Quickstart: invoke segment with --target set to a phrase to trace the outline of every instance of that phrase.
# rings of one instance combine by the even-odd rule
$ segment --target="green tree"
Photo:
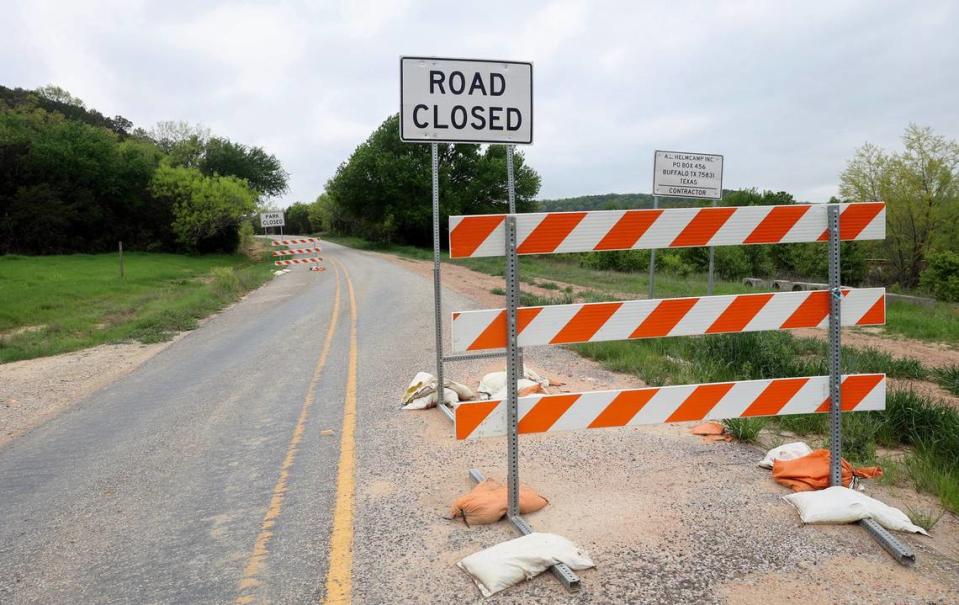
[[[293,234],[308,234],[318,229],[312,226],[309,215],[309,205],[301,202],[297,202],[287,207],[284,212],[285,222],[285,228],[283,232]]]
[[[275,155],[269,154],[260,147],[250,147],[219,137],[211,137],[205,144],[197,166],[205,175],[231,175],[246,180],[253,189],[265,196],[275,196],[281,194],[287,190],[288,175]]]
[[[335,217],[334,228],[379,241],[396,241],[413,244],[426,245],[432,241],[431,168],[431,145],[404,143],[399,139],[397,114],[386,119],[353,153],[337,170],[325,187],[334,211],[328,216]],[[440,209],[442,230],[446,231],[447,217],[451,215],[505,212],[507,208],[506,167],[506,151],[503,145],[490,145],[485,148],[471,144],[440,145],[439,150]],[[535,209],[534,199],[540,188],[540,176],[525,163],[522,152],[515,153],[516,196],[517,211],[523,212]]]
[[[154,196],[171,204],[173,209],[173,229],[180,245],[190,252],[231,252],[236,249],[239,241],[238,228],[245,217],[256,210],[256,193],[250,189],[244,181],[235,177],[207,176],[194,168],[174,167],[164,164],[157,169],[153,176],[151,190]]]
[[[959,144],[934,133],[931,129],[910,124],[903,135],[904,150],[899,153],[889,153],[878,147],[867,143],[856,152],[841,176],[840,194],[845,198],[864,201],[883,200],[887,205],[887,236],[883,248],[893,271],[893,278],[903,286],[913,287],[917,284],[929,254],[934,249],[959,251]]]

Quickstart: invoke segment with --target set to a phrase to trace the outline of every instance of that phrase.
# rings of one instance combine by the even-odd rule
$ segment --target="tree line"
[[[251,219],[264,198],[285,192],[288,177],[279,160],[259,147],[245,145],[211,134],[207,129],[178,122],[162,122],[149,131],[136,127],[123,116],[106,117],[59,87],[49,86],[34,90],[0,87],[0,253],[47,254],[114,250],[120,240],[130,249],[194,252],[233,252],[238,246],[240,225]]]

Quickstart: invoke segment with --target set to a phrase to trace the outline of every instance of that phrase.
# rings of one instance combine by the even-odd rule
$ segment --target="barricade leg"
[[[841,479],[842,438],[841,427],[841,309],[840,235],[839,206],[829,205],[827,218],[829,235],[828,260],[830,299],[829,332],[830,393],[831,403],[829,414],[830,438],[830,484],[834,486],[842,484]],[[872,519],[864,519],[858,523],[888,552],[901,564],[908,566],[915,562],[915,556],[912,550],[893,536]]]

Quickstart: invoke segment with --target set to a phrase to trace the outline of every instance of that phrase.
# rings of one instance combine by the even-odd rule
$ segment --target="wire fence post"
[[[434,310],[437,386],[437,391],[436,401],[438,406],[445,406],[445,389],[442,338],[443,334],[442,313],[441,284],[440,216],[439,195],[439,166],[438,143],[431,143],[432,191],[433,237],[433,260]]]
[[[831,203],[827,209],[829,239],[828,244],[828,270],[830,299],[829,322],[829,341],[830,397],[829,423],[830,427],[830,485],[836,486],[842,484],[841,475],[841,458],[842,454],[841,439],[841,303],[840,249],[839,207]]]
[[[123,250],[122,241],[118,241],[119,259],[119,270],[120,278],[123,279],[124,277],[124,269]]]
[[[648,298],[653,299],[654,298],[655,278],[655,258],[656,252],[655,248],[650,250],[649,271]],[[659,205],[659,197],[655,195],[653,197],[653,209],[658,209]]]

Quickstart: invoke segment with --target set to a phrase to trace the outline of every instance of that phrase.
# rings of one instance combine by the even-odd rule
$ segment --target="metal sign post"
[[[708,264],[708,271],[707,294],[712,296],[714,287],[714,275],[715,253],[715,246],[709,246],[708,251],[708,255],[709,259]],[[715,199],[711,202],[713,207],[717,206],[717,202]]]
[[[516,221],[514,213],[506,217],[506,282],[507,366],[507,397],[508,499],[507,515],[511,518],[519,516],[518,426],[518,393],[517,382],[522,373],[518,354],[516,322],[516,313],[519,295],[518,289],[516,243]]]
[[[655,248],[650,250],[649,271],[648,296],[649,300],[654,298],[655,272],[655,256],[656,252]],[[658,209],[659,203],[659,197],[655,194],[653,197],[653,209]]]
[[[438,143],[431,143],[432,185],[433,239],[434,266],[433,271],[434,293],[434,311],[437,381],[437,405],[445,411],[445,390],[442,339],[442,330],[441,273],[440,226],[439,189],[439,173]]]
[[[830,486],[842,486],[842,468],[841,371],[841,305],[843,297],[841,285],[840,241],[840,206],[832,204],[827,207],[828,234],[828,270],[830,299],[829,328],[830,405],[829,414],[830,440]],[[863,519],[858,522],[883,548],[901,564],[908,566],[914,564],[915,556],[911,548],[901,542],[873,519]]]
[[[829,417],[830,433],[830,485],[841,485],[841,329],[841,307],[842,297],[840,275],[839,206],[830,205],[827,210],[827,219],[829,235],[828,248],[828,265],[830,298],[829,319],[829,335],[830,403]]]

